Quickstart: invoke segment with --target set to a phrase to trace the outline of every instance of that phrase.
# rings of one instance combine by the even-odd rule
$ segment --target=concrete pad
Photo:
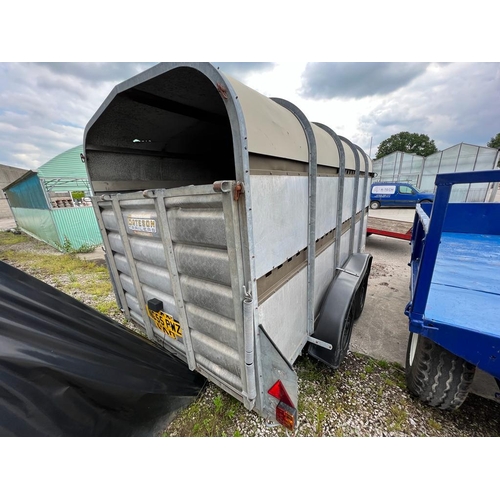
[[[0,231],[3,231],[16,228],[17,226],[16,222],[14,218],[1,218],[0,221]]]
[[[106,264],[105,259],[105,253],[103,247],[97,247],[93,252],[85,253],[79,253],[75,254],[76,256],[82,260],[92,261],[98,263],[96,264],[104,265]]]
[[[408,320],[404,313],[405,308],[410,298],[409,288],[410,276],[410,269],[408,265],[410,258],[410,246],[408,241],[400,240],[377,235],[370,235],[367,239],[365,251],[373,256],[372,266],[363,313],[354,326],[351,341],[351,349],[356,352],[362,353],[382,360],[404,364],[405,360],[408,335]]]

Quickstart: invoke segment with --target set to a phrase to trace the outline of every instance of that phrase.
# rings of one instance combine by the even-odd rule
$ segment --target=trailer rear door
[[[251,406],[251,400],[255,400],[255,377],[247,383],[248,369],[245,359],[245,344],[243,323],[244,279],[238,210],[237,182],[224,181],[211,185],[143,191],[133,193],[104,195],[92,198],[108,253],[107,257],[118,300],[125,315],[143,328],[149,338],[184,360],[192,370],[197,370],[229,393]],[[247,332],[250,342],[253,347],[253,331]]]

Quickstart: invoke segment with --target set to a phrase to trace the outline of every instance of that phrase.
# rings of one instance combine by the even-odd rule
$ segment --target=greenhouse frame
[[[464,172],[495,169],[500,158],[500,151],[492,148],[461,143],[426,157],[398,151],[385,156],[373,162],[373,170],[377,175],[377,182],[407,182],[424,192],[432,192],[436,189],[434,183],[437,173]],[[457,185],[452,188],[451,202],[476,202],[493,201],[498,188],[498,183],[491,184]]]
[[[4,188],[7,198],[18,228],[29,235],[47,243],[58,250],[73,251],[88,249],[102,244],[102,238],[90,199],[91,191],[85,166],[82,161],[83,147],[81,145],[70,149],[53,158],[35,171],[31,170]]]

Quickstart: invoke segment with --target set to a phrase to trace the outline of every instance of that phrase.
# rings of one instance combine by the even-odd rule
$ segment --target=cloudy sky
[[[252,62],[230,63],[213,62],[221,70],[269,97],[279,97],[295,103],[310,120],[323,123],[360,146],[373,157],[380,142],[391,135],[403,131],[427,134],[441,150],[461,142],[484,145],[500,131],[500,62],[473,63],[373,62],[256,63]],[[0,163],[34,170],[59,153],[82,143],[85,125],[115,85],[157,63],[82,63],[0,62]]]

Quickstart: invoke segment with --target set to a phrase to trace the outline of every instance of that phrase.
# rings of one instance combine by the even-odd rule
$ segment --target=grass
[[[24,234],[16,234],[6,231],[0,233],[0,259],[23,270],[41,280],[46,281],[56,288],[90,305],[103,314],[112,315],[120,312],[116,304],[112,286],[107,268],[90,261],[80,259],[73,253],[60,253],[55,251],[47,245]]]
[[[16,234],[12,232],[8,231],[0,232],[0,245],[13,245],[26,242],[30,240],[28,236],[24,234]]]
[[[210,384],[196,401],[180,413],[174,421],[163,434],[164,437],[239,437],[243,435],[238,426],[245,418],[246,413],[241,403],[237,400],[214,385]]]

